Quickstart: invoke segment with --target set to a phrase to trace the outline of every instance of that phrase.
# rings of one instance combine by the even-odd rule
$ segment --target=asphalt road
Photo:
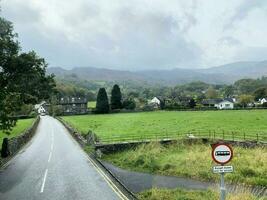
[[[11,160],[5,168],[0,171],[0,200],[55,200],[81,200],[85,199],[96,200],[109,200],[122,199],[118,191],[112,187],[112,183],[108,182],[104,175],[93,165],[88,157],[73,138],[69,134],[63,125],[54,118],[47,116],[42,116],[35,135],[31,141]]]

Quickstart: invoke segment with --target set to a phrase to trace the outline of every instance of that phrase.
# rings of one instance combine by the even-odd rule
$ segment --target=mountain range
[[[258,78],[263,76],[267,76],[267,59],[266,61],[254,62],[237,62],[219,66],[209,68],[201,69],[194,69],[176,68],[169,70],[153,70],[131,71],[116,70],[110,69],[90,67],[76,67],[70,70],[64,69],[60,67],[52,67],[48,68],[48,73],[51,74],[51,73],[55,74],[57,78],[67,79],[70,77],[74,77],[80,80],[97,81],[136,81],[145,82],[149,84],[173,85],[186,83],[194,81],[202,81],[207,83],[218,84],[227,84],[232,83],[237,80],[244,78]]]

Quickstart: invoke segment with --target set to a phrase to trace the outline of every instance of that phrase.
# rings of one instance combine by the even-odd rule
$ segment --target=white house
[[[151,100],[150,100],[149,104],[155,104],[160,105],[161,101],[156,97],[155,97]]]
[[[233,109],[234,107],[234,100],[231,98],[227,98],[223,99],[207,99],[202,101],[202,104],[205,106],[218,108],[216,109]]]
[[[158,97],[155,97],[147,103],[150,105],[152,105],[156,110],[156,108],[160,108],[161,101],[160,100]]]
[[[37,104],[34,106],[36,111],[40,114],[42,113],[46,113],[45,105],[48,104],[44,101],[43,101],[39,104]]]
[[[259,101],[261,105],[267,102],[267,98],[261,98],[263,99],[259,99]]]
[[[224,100],[222,101],[217,104],[215,104],[215,108],[216,107],[219,109],[233,109],[234,107],[234,103],[232,101]]]

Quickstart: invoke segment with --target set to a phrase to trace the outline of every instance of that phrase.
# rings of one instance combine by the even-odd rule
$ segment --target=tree
[[[255,100],[258,101],[259,99],[267,97],[267,87],[261,87],[257,89],[254,91]]]
[[[121,109],[122,107],[122,97],[121,93],[120,88],[117,84],[115,84],[112,89],[111,94],[111,108],[112,110],[117,109]]]
[[[20,47],[17,41],[17,34],[14,33],[12,23],[0,17],[0,130],[4,130],[4,132],[8,132],[16,124],[16,113],[26,104],[35,104],[41,100],[45,100],[49,99],[54,90],[55,84],[53,75],[46,75],[47,64],[43,58],[38,57],[36,53],[32,51],[28,53],[20,53]]]
[[[207,91],[206,92],[206,97],[209,99],[217,98],[218,96],[217,92],[213,87],[209,87]]]
[[[190,108],[194,108],[196,105],[196,103],[194,99],[190,99],[188,104]]]
[[[109,111],[109,103],[107,94],[105,88],[100,88],[98,92],[96,106],[96,113],[102,114],[110,112]]]
[[[227,85],[229,86],[225,86],[223,93],[224,93],[224,97],[228,97],[228,98],[234,95],[234,87],[231,85]]]
[[[123,108],[127,109],[128,110],[134,110],[136,108],[136,104],[134,100],[130,98],[131,99],[126,99],[123,103]]]
[[[249,103],[253,102],[253,98],[254,99],[252,95],[248,95],[244,94],[245,95],[240,95],[239,98],[239,103],[244,107],[246,107]]]

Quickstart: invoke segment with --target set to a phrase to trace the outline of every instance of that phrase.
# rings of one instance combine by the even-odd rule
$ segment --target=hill
[[[240,62],[232,63],[220,66],[203,69],[187,69],[177,68],[169,70],[155,70],[131,71],[115,70],[102,68],[86,67],[77,67],[70,70],[67,70],[60,67],[54,67],[48,68],[48,73],[53,73],[59,78],[64,79],[68,79],[72,78],[81,80],[96,81],[135,81],[151,84],[171,85],[180,84],[186,83],[194,81],[203,81],[208,83],[217,84],[227,84],[232,83],[237,80],[244,78],[256,78],[267,75],[267,61],[262,61],[260,62]]]

